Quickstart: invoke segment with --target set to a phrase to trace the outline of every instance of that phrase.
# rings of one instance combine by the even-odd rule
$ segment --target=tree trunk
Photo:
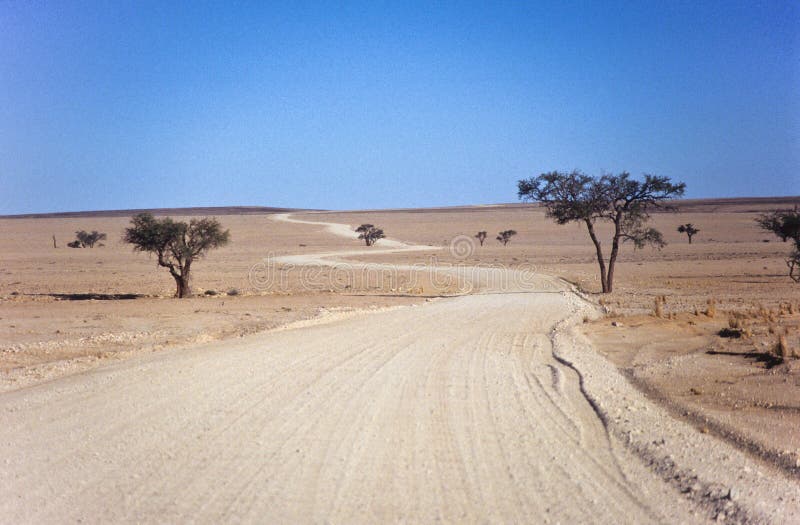
[[[190,271],[192,260],[190,259],[183,262],[182,266],[179,265],[180,272],[174,271],[171,268],[171,272],[176,282],[176,292],[175,296],[178,298],[184,298],[192,296],[190,281]]]
[[[613,283],[615,264],[618,255],[621,233],[621,225],[622,215],[618,214],[615,220],[615,230],[609,262],[607,277],[607,283],[606,292],[610,294],[613,290]]]
[[[175,298],[182,298],[191,297],[192,293],[188,275],[186,273],[182,275],[173,275],[176,282],[176,291]]]
[[[590,237],[595,245],[597,258],[600,269],[601,284],[603,293],[608,293],[607,286],[606,267],[601,247],[601,244],[597,237],[591,220],[585,220],[589,233]]]
[[[689,244],[692,244],[692,236],[690,235],[689,234],[688,239]]]

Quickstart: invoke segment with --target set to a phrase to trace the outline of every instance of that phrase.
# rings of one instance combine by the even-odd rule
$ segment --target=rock
[[[622,327],[624,326],[623,323],[622,323],[618,321],[614,321],[610,324],[614,327]]]

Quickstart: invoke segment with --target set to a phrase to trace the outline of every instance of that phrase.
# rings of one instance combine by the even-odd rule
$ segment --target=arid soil
[[[370,222],[403,239],[443,248],[432,254],[398,254],[368,258],[375,261],[432,262],[451,264],[527,268],[562,277],[585,291],[607,311],[607,317],[586,324],[584,330],[592,345],[625,371],[633,382],[652,397],[672,408],[673,415],[693,422],[699,431],[715,433],[762,457],[796,476],[800,476],[800,406],[797,394],[800,383],[800,364],[795,360],[777,364],[773,351],[780,335],[784,333],[790,347],[800,352],[800,286],[789,279],[784,260],[791,246],[758,228],[753,219],[760,213],[776,209],[791,209],[800,198],[699,201],[677,202],[678,212],[653,214],[652,224],[663,232],[668,243],[662,250],[623,248],[618,265],[614,294],[599,295],[600,286],[594,250],[582,225],[556,226],[538,207],[525,205],[417,211],[413,210],[312,214],[351,224]],[[471,238],[484,229],[489,235],[483,247],[474,239],[474,247],[466,255],[450,248],[452,240],[464,236]],[[742,338],[723,338],[718,335],[732,316],[742,316],[748,328]],[[676,231],[678,224],[692,223],[701,230],[690,245],[686,236]],[[518,233],[506,247],[494,239],[499,230],[515,229]],[[665,297],[661,319],[654,316],[657,297]],[[704,315],[713,301],[714,318]],[[606,228],[603,238],[611,239]]]
[[[143,352],[150,352],[272,329],[289,323],[345,311],[370,310],[422,301],[417,295],[399,294],[388,296],[361,287],[332,293],[317,280],[304,287],[301,272],[288,272],[267,289],[253,286],[262,274],[257,270],[273,256],[339,249],[346,241],[325,235],[322,228],[317,229],[272,221],[270,214],[220,215],[221,222],[231,230],[232,243],[196,263],[192,274],[196,298],[173,301],[174,282],[165,269],[157,267],[154,257],[133,251],[119,239],[130,218],[95,216],[74,218],[0,219],[1,244],[0,280],[0,390],[11,389],[96,366]],[[106,246],[89,249],[72,249],[65,246],[78,229],[107,232]],[[58,248],[53,248],[52,235],[56,236]]]
[[[6,394],[0,396],[5,442],[2,516],[31,523],[53,519],[173,521],[192,516],[202,521],[590,521],[600,522],[783,521],[800,519],[796,464],[798,365],[768,357],[779,333],[796,346],[800,287],[788,281],[782,259],[788,247],[756,229],[752,217],[787,202],[687,202],[681,212],[653,217],[671,244],[660,252],[623,250],[615,294],[597,296],[596,266],[585,232],[576,226],[556,226],[535,206],[509,206],[435,210],[292,214],[288,219],[356,225],[366,221],[384,228],[390,238],[369,251],[342,229],[276,219],[273,215],[224,216],[235,241],[197,264],[193,284],[200,297],[184,301],[170,299],[172,279],[145,254],[135,254],[118,241],[127,220],[116,218],[1,219],[3,259],[0,270],[0,347]],[[52,233],[63,245],[75,229],[108,231],[107,247],[79,250],[52,247]],[[734,340],[716,335],[734,313],[741,318],[741,337]],[[673,229],[687,221],[702,229],[691,246]],[[505,248],[492,239],[497,231],[512,228],[519,232]],[[466,241],[481,229],[490,233],[485,246],[472,246]],[[90,368],[96,370],[43,385],[18,388]],[[654,317],[654,300],[667,296],[660,317]],[[582,300],[567,283],[549,275],[564,278],[584,291]]]

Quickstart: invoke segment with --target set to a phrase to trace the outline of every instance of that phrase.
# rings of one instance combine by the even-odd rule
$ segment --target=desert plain
[[[800,359],[777,359],[774,348],[781,335],[792,349],[800,348],[800,286],[789,279],[784,259],[791,247],[756,227],[757,214],[800,204],[800,198],[679,200],[676,212],[654,213],[652,221],[669,243],[661,250],[622,248],[613,294],[601,294],[593,246],[581,225],[558,226],[535,204],[340,212],[260,209],[166,210],[175,218],[214,214],[231,232],[231,243],[197,262],[193,271],[194,298],[173,299],[174,282],[150,255],[135,252],[120,240],[130,216],[98,213],[0,219],[0,441],[2,445],[0,518],[13,522],[91,521],[431,522],[787,522],[800,520]],[[67,249],[76,229],[107,232],[103,247]],[[367,249],[351,231],[364,222],[382,227],[388,238]],[[675,229],[686,222],[701,229],[691,243]],[[506,246],[494,239],[506,228],[518,232]],[[473,237],[479,230],[489,233],[483,246]]]

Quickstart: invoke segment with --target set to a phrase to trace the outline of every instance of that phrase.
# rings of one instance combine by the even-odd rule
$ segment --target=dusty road
[[[644,467],[613,439],[582,390],[579,374],[553,356],[554,327],[588,312],[587,304],[556,280],[540,276],[538,290],[461,296],[325,323],[144,357],[0,396],[0,521],[18,523],[71,522],[324,522],[345,523],[408,522],[583,522],[606,523],[697,520],[687,500]]]

